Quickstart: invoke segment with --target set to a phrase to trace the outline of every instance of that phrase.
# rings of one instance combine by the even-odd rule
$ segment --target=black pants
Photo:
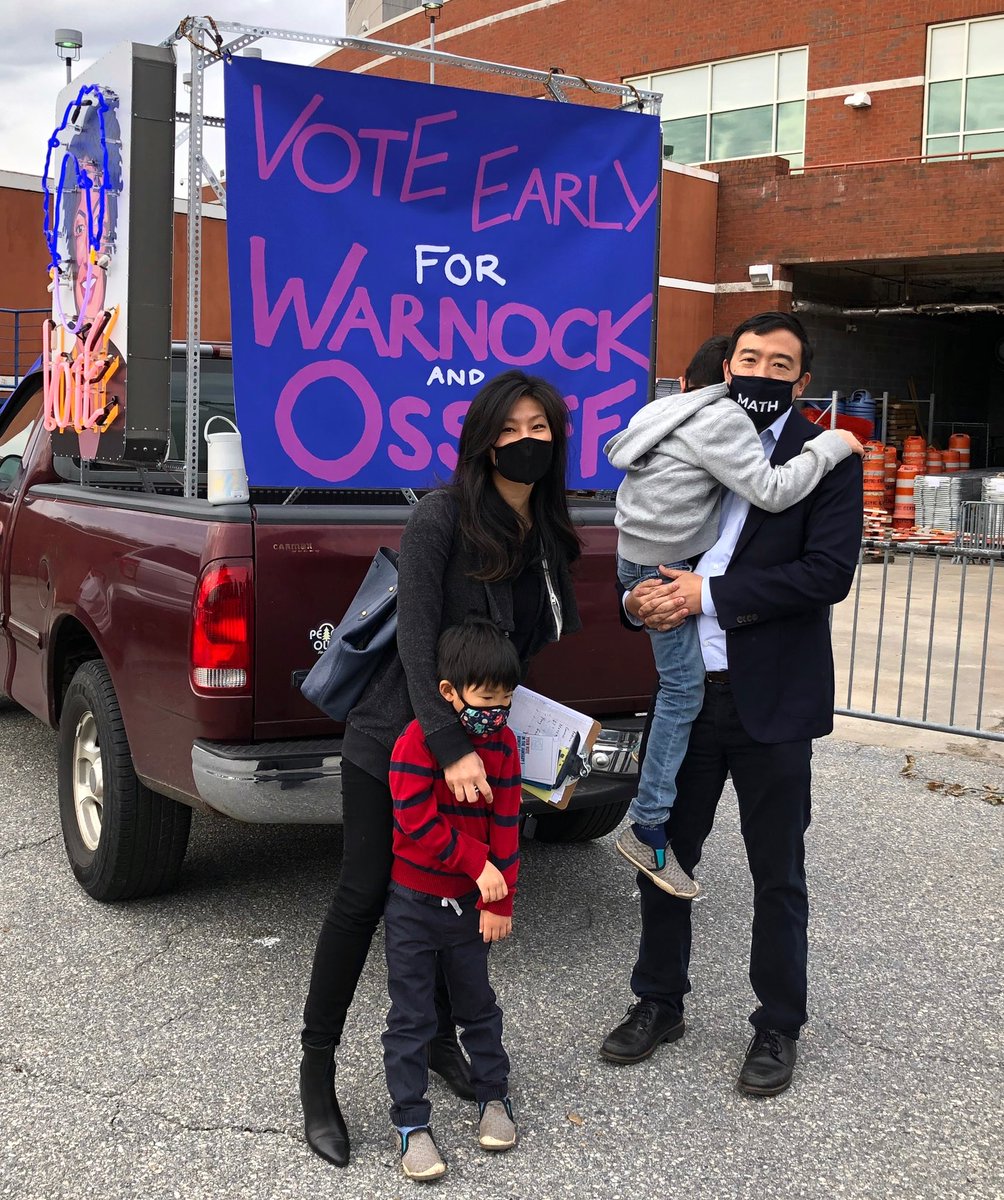
[[[432,1110],[426,1095],[428,1080],[426,1045],[437,1030],[437,1013],[434,995],[438,965],[445,972],[456,1021],[461,1027],[461,1039],[471,1061],[471,1076],[479,1104],[507,1096],[509,1061],[502,1044],[502,1015],[488,977],[488,947],[480,933],[476,891],[453,904],[391,883],[385,911],[386,950],[391,1007],[383,1036],[384,1062],[391,1101],[391,1120],[396,1127],[427,1125]]]
[[[808,898],[804,866],[804,834],[810,822],[811,740],[768,745],[753,740],[742,727],[729,685],[708,683],[703,708],[693,727],[688,750],[678,775],[678,797],[668,824],[671,845],[682,867],[690,873],[700,860],[703,844],[710,832],[727,776],[731,774],[738,798],[741,827],[754,886],[750,981],[761,1006],[749,1017],[754,1027],[776,1029],[795,1037],[806,1020]],[[670,896],[640,874],[642,930],[638,959],[631,978],[632,991],[639,997],[651,998],[682,1015],[684,995],[691,990],[689,975],[692,903]]]
[[[317,1046],[340,1041],[345,1022],[377,925],[384,912],[392,860],[392,804],[388,783],[374,777],[354,763],[342,759],[342,791],[344,836],[342,866],[336,890],[324,919],[316,947],[304,1013],[303,1044]],[[449,997],[441,977],[436,996],[440,1032],[452,1031]]]

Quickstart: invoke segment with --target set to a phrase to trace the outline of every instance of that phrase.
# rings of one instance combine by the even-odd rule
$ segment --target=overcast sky
[[[57,27],[81,28],[84,44],[79,63],[73,65],[74,76],[121,41],[158,43],[173,31],[182,17],[200,9],[182,7],[182,0],[168,3],[163,0],[107,0],[101,5],[74,5],[65,0],[2,0],[5,11],[17,7],[17,20],[4,19],[0,48],[0,169],[42,175],[47,141],[55,125],[56,96],[65,84],[65,67],[54,48],[53,33]],[[345,0],[231,0],[219,5],[214,1],[209,10],[214,19],[336,36],[344,31]],[[265,57],[290,62],[311,63],[323,54],[325,47],[271,40],[259,42]],[[207,72],[206,112],[222,115],[222,68],[218,64]],[[207,130],[205,154],[215,169],[221,168],[223,155],[222,131]],[[187,43],[178,43],[179,92],[182,73],[190,68]],[[181,154],[176,172],[176,194],[184,194],[185,158]],[[179,96],[179,109],[188,106]]]

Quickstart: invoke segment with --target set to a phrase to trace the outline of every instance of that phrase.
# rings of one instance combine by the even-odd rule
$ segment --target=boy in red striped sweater
[[[392,753],[389,780],[393,801],[393,866],[384,920],[391,1006],[383,1042],[392,1120],[401,1138],[402,1171],[409,1178],[425,1181],[440,1178],[447,1169],[429,1129],[427,1042],[436,1034],[437,1020],[434,997],[437,960],[442,963],[461,1040],[471,1060],[471,1075],[479,1107],[479,1143],[485,1150],[504,1151],[516,1144],[516,1129],[508,1094],[509,1061],[502,1044],[502,1015],[487,975],[489,944],[510,935],[519,859],[520,762],[515,736],[507,726],[509,707],[521,674],[518,654],[507,636],[487,619],[474,618],[444,631],[437,646],[437,667],[442,698],[452,705],[483,764],[492,795],[471,803],[458,801],[444,780],[443,770],[430,751],[418,721],[413,719],[399,738]]]

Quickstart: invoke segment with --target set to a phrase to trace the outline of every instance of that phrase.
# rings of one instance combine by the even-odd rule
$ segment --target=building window
[[[931,155],[975,152],[987,157],[1004,155],[1004,16],[930,27],[929,31],[925,128],[925,153]]]
[[[665,159],[690,164],[780,154],[795,168],[803,166],[807,69],[807,49],[802,48],[718,62],[630,79],[631,83],[663,94],[661,112]]]

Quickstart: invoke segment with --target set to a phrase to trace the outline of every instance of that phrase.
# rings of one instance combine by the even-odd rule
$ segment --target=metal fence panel
[[[1004,504],[973,504],[963,508],[976,510],[966,516],[956,547],[864,543],[855,581],[848,598],[832,611],[837,714],[892,723],[996,741],[1004,741],[1004,639],[994,617],[1004,604]]]

